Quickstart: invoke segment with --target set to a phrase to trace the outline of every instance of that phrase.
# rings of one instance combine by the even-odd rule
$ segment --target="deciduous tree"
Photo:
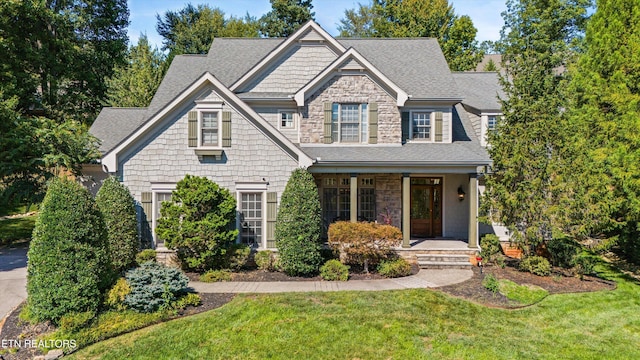
[[[298,29],[302,25],[308,21],[314,19],[315,13],[311,11],[313,7],[311,0],[270,0],[273,9],[260,18],[260,32],[263,36],[270,37],[286,37],[290,35]]]

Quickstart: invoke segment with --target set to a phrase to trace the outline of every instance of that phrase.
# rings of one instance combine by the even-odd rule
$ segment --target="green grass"
[[[602,359],[606,358],[627,359],[640,358],[640,286],[620,274],[609,271],[607,275],[619,282],[616,290],[591,293],[552,295],[535,305],[519,310],[507,310],[488,308],[435,291],[415,290],[372,292],[298,293],[262,295],[241,295],[225,306],[205,313],[156,325],[96,344],[73,354],[72,359],[261,359],[265,358],[286,359],[403,359],[407,358],[428,359]]]
[[[499,280],[499,292],[509,299],[517,302],[523,305],[535,304],[548,296],[548,292],[544,289],[540,287],[532,285],[520,285],[512,281],[505,279]]]
[[[36,215],[26,217],[16,218],[0,220],[0,246],[13,243],[13,242],[24,239],[30,239],[35,225]]]

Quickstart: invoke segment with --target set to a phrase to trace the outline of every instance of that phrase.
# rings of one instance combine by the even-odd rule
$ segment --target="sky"
[[[252,16],[259,17],[271,10],[270,0],[146,0],[127,0],[130,13],[130,24],[128,30],[130,43],[135,44],[142,33],[146,33],[151,44],[161,48],[162,40],[156,30],[156,14],[162,15],[168,11],[176,11],[182,9],[190,2],[194,5],[207,4],[213,8],[220,8],[228,16],[244,17],[247,12]],[[505,0],[450,0],[457,15],[469,15],[478,31],[477,36],[478,43],[487,40],[498,40],[503,21],[500,14],[506,9]],[[337,26],[346,9],[358,8],[358,3],[368,3],[368,0],[313,0],[313,9],[317,23],[333,36],[338,36]]]

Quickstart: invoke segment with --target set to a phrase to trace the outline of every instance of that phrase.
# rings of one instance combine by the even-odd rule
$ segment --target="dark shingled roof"
[[[101,140],[100,151],[104,154],[115,147],[119,143],[141,126],[146,118],[147,108],[115,108],[107,107],[102,109],[98,117],[94,122],[90,129],[90,133]]]
[[[501,112],[501,105],[498,100],[499,96],[503,98],[505,97],[502,87],[499,82],[498,73],[494,72],[456,72],[452,74],[459,88],[462,92],[464,96],[463,103],[479,110],[494,112]]]
[[[462,95],[457,88],[446,61],[436,39],[428,38],[396,38],[358,39],[341,38],[336,39],[347,48],[352,47],[362,55],[387,77],[411,96],[412,100],[423,99],[461,99]]]
[[[377,145],[355,146],[306,146],[301,149],[311,157],[318,160],[318,165],[329,165],[339,163],[360,164],[365,165],[373,163],[377,164],[402,165],[410,164],[421,165],[468,165],[489,164],[491,160],[485,148],[481,146],[466,114],[461,105],[456,105],[453,114],[453,143],[408,143],[402,146],[387,146]]]

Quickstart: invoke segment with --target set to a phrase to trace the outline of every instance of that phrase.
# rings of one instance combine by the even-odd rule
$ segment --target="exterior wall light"
[[[463,190],[461,186],[459,186],[457,190],[458,196],[459,201],[463,201],[465,197],[466,193]]]

